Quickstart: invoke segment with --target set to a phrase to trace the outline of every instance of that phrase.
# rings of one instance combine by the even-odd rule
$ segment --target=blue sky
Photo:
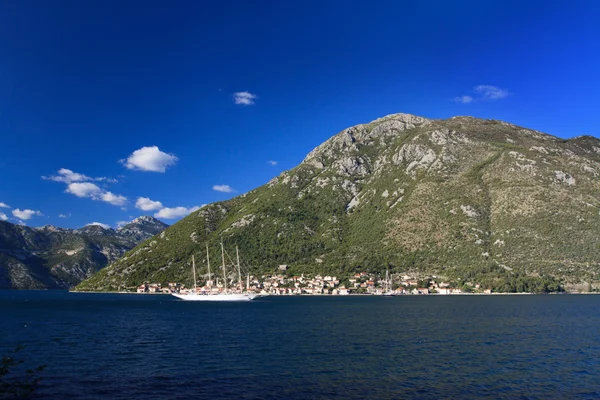
[[[432,118],[466,115],[505,120],[566,138],[586,134],[599,136],[600,84],[600,2],[592,1],[217,1],[26,1],[0,2],[0,218],[33,226],[48,224],[77,228],[93,221],[113,225],[147,213],[172,224],[195,207],[241,194],[267,182],[270,178],[297,165],[307,153],[339,130],[392,113],[405,112]]]

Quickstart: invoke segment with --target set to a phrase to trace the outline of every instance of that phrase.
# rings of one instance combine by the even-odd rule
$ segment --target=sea
[[[525,399],[600,399],[600,295],[416,296],[273,296],[242,303],[185,302],[168,295],[98,294],[55,291],[0,291],[0,354],[6,354],[18,346],[27,346],[17,354],[28,366],[46,365],[33,398],[45,399],[445,399],[454,398]]]

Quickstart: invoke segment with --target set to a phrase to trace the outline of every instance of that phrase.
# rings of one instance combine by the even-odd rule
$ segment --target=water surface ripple
[[[166,399],[184,399],[205,397],[213,399],[334,399],[367,398],[396,399],[484,398],[497,399],[600,398],[600,296],[409,296],[390,298],[376,297],[271,297],[248,303],[219,304],[184,302],[169,296],[0,291],[0,351],[4,353],[19,344],[28,345],[23,354],[30,364],[48,364],[37,397],[45,399]]]

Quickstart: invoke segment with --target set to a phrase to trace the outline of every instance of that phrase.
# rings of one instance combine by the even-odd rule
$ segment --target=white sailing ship
[[[192,267],[194,283],[194,287],[190,291],[183,293],[172,293],[172,295],[182,300],[189,301],[249,301],[261,296],[254,293],[249,292],[249,275],[248,277],[246,291],[243,291],[242,286],[241,272],[237,247],[236,248],[238,275],[238,281],[239,287],[233,290],[227,288],[227,276],[223,244],[221,242],[222,258],[222,266],[224,282],[222,290],[212,287],[212,281],[210,271],[210,261],[207,243],[207,261],[209,278],[205,287],[197,288],[195,264],[194,256],[192,256]]]
[[[389,270],[386,270],[385,286],[384,288],[383,295],[386,296],[395,296],[396,294],[397,293],[392,290],[392,285],[390,280],[389,279]]]

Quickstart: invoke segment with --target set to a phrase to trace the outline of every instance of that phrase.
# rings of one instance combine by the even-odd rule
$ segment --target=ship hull
[[[187,301],[249,301],[255,299],[257,296],[254,294],[239,293],[223,294],[183,294],[173,293],[172,295],[182,300]]]

